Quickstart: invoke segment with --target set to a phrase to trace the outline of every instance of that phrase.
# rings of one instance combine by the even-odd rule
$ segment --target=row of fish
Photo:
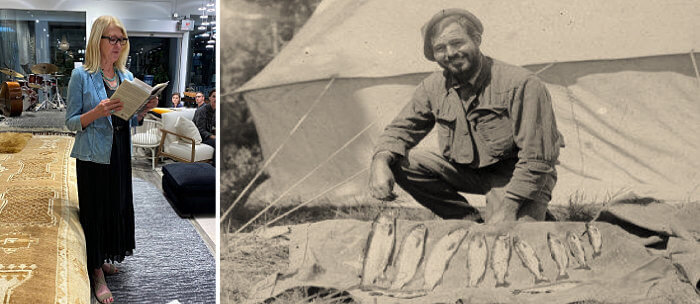
[[[390,215],[381,214],[374,220],[365,250],[361,287],[369,289],[390,281],[385,274],[388,265],[393,263],[396,275],[390,283],[390,290],[401,290],[414,278],[425,254],[425,246],[428,230],[424,224],[418,224],[411,228],[404,238],[395,258],[392,262],[392,254],[396,245],[396,218]],[[535,250],[524,239],[506,234],[498,235],[489,251],[485,234],[475,233],[470,235],[467,245],[467,261],[468,287],[475,287],[482,281],[490,262],[496,281],[496,287],[505,287],[509,285],[506,279],[512,251],[516,252],[522,263],[534,276],[536,284],[550,281],[544,276],[542,264]],[[439,284],[451,260],[468,234],[468,230],[463,227],[451,231],[436,243],[425,261],[424,280],[424,290],[432,290]],[[554,233],[547,233],[547,242],[551,256],[558,268],[557,281],[568,278],[569,253],[573,256],[581,269],[590,269],[579,236],[569,230],[566,234],[566,241],[562,242]],[[593,258],[600,255],[602,247],[602,238],[598,228],[591,223],[586,223],[586,233],[593,250]]]

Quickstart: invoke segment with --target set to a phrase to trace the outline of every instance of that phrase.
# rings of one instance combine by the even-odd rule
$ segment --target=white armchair
[[[138,126],[135,126],[132,134],[132,145],[134,149],[132,153],[132,158],[146,158],[152,160],[152,169],[155,170],[156,159],[158,158],[157,151],[161,141],[161,134],[160,130],[162,126],[162,122],[151,119],[145,118],[142,125]],[[150,155],[139,155],[138,148],[142,148],[150,150]]]
[[[214,148],[206,144],[197,143],[194,137],[186,134],[180,134],[175,127],[178,117],[182,117],[191,121],[193,119],[195,110],[193,109],[185,109],[161,114],[163,126],[161,129],[162,134],[159,147],[159,154],[182,162],[207,162],[214,158]]]

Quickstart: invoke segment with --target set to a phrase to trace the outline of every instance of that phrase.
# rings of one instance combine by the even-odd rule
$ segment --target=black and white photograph
[[[220,222],[220,303],[697,303],[700,257],[699,194],[700,77],[698,64],[700,3],[696,1],[555,1],[221,0],[222,42],[220,46],[221,95]]]

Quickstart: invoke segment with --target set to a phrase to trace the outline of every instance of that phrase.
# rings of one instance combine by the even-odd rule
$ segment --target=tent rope
[[[555,63],[556,62],[552,62],[542,68],[535,72],[533,73],[536,75],[537,75],[553,66]]]
[[[239,232],[241,231],[258,218],[273,206],[277,204],[283,197],[293,189],[304,181],[314,173],[320,168],[333,158],[340,152],[345,149],[348,145],[356,140],[361,135],[368,130],[377,122],[379,118],[372,122],[362,130],[355,135],[339,148],[318,164],[309,172],[286,190],[278,197],[259,212],[256,215],[240,228],[236,231]]]
[[[315,107],[320,101],[325,94],[336,79],[337,78],[333,77],[329,81],[303,116],[299,120],[296,125],[292,129],[284,140],[277,148],[267,159],[263,164],[256,174],[237,197],[231,205],[227,209],[222,215],[220,219],[220,223],[223,223],[228,215],[242,198],[249,190],[255,182],[260,176],[275,157],[286,144],[294,133],[295,133],[302,123],[308,116]]]
[[[328,189],[308,200],[296,206],[288,211],[277,217],[267,222],[263,227],[267,227],[304,206],[310,203],[341,186],[352,180],[370,169],[367,167],[357,172],[351,176],[340,182]]]
[[[698,71],[698,67],[695,58],[694,53],[694,49],[691,49],[690,54],[688,55],[690,55],[694,70],[696,75],[696,79],[698,80],[698,86],[700,86],[700,72]]]

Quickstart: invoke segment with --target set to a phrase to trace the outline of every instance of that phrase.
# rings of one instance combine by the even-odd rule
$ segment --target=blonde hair
[[[90,35],[86,49],[85,56],[85,68],[88,72],[93,73],[97,72],[100,68],[101,62],[101,56],[100,45],[101,37],[108,28],[113,25],[119,28],[124,36],[124,38],[128,38],[125,27],[119,19],[113,16],[105,15],[99,17],[93,22]],[[125,66],[129,52],[130,47],[130,43],[128,42],[122,47],[120,55],[114,66],[121,71],[125,73],[126,69]]]

